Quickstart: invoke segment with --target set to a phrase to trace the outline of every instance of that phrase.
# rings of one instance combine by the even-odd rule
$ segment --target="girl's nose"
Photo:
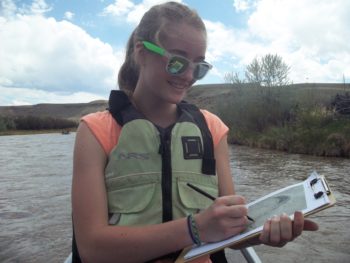
[[[194,71],[194,68],[191,64],[181,75],[182,78],[189,82],[192,82],[194,79],[193,75]]]

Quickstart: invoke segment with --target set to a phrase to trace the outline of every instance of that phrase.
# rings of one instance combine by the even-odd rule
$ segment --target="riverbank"
[[[206,109],[218,115],[230,128],[228,139],[229,143],[259,148],[278,150],[287,152],[321,156],[350,158],[350,115],[340,114],[332,104],[337,95],[350,93],[350,84],[305,83],[305,84],[296,84],[283,87],[257,87],[246,85],[221,84],[199,85],[189,90],[186,100],[195,104],[202,109]],[[96,101],[91,103],[69,104],[41,104],[29,106],[16,106],[0,107],[0,131],[1,129],[1,117],[10,118],[21,116],[25,113],[29,113],[44,119],[48,116],[78,122],[81,117],[89,113],[104,110],[108,107],[107,101]],[[7,131],[0,132],[1,135],[48,133],[59,133],[63,130],[16,131],[12,129],[19,127],[5,121]],[[54,128],[64,126],[48,126]]]
[[[0,136],[4,136],[19,135],[26,135],[43,134],[47,134],[56,133],[63,134],[68,134],[76,131],[75,127],[74,129],[70,129],[69,128],[68,133],[66,133],[67,131],[66,130],[58,129],[40,130],[14,130],[0,131]]]
[[[221,118],[231,129],[227,139],[230,143],[259,148],[278,150],[287,152],[332,157],[350,157],[350,116],[342,114],[332,106],[337,94],[346,94],[350,92],[350,86],[332,85],[293,85],[282,87],[262,87],[231,85],[227,85],[212,98],[201,96],[200,88],[190,93],[192,100],[197,100],[200,107],[207,107]]]

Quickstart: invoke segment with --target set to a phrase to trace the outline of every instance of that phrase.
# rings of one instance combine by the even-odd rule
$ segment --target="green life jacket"
[[[188,187],[187,182],[195,185],[214,196],[218,196],[218,188],[212,138],[204,117],[196,106],[186,103],[178,104],[179,117],[177,122],[166,130],[157,127],[138,112],[130,102],[125,93],[114,89],[111,93],[109,101],[109,111],[122,128],[119,136],[117,145],[111,151],[105,171],[105,180],[108,198],[108,208],[110,216],[110,224],[125,225],[139,225],[156,224],[187,216],[191,213],[195,213],[210,206],[212,201]]]
[[[108,163],[105,170],[105,177],[108,199],[108,208],[110,216],[109,223],[115,225],[140,225],[155,224],[186,216],[191,213],[195,213],[210,206],[212,201],[188,187],[187,182],[191,183],[214,196],[218,196],[218,186],[216,172],[212,137],[203,115],[198,108],[185,102],[178,104],[179,116],[178,120],[173,126],[163,130],[158,128],[142,116],[133,106],[124,92],[113,90],[110,95],[109,102],[109,111],[117,122],[122,127],[117,144],[108,157]],[[72,251],[72,263],[81,263],[73,230]],[[227,262],[223,251],[219,251],[210,256],[213,263],[218,262],[222,263]],[[164,256],[163,258],[176,258],[179,252],[175,252]]]

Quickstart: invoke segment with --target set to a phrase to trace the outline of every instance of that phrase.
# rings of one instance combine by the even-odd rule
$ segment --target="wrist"
[[[200,237],[202,242],[208,242],[208,238],[207,227],[205,217],[203,214],[204,213],[196,213],[198,214],[194,214],[193,217],[196,223],[199,234]]]
[[[187,225],[189,234],[191,238],[192,242],[198,246],[200,246],[202,243],[200,236],[199,229],[196,221],[194,215],[191,214],[187,216]]]

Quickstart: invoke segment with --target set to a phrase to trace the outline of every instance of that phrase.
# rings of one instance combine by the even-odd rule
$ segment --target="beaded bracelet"
[[[190,236],[194,244],[199,245],[197,246],[201,245],[201,241],[199,236],[199,232],[195,221],[192,214],[191,214],[187,216],[187,223]]]

